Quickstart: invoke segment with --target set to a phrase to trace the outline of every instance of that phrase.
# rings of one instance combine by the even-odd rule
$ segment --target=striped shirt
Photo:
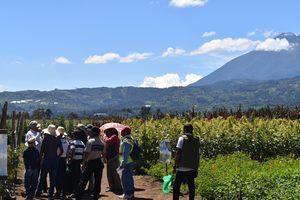
[[[85,150],[85,152],[90,153],[90,154],[87,160],[92,160],[101,158],[101,156],[104,150],[104,144],[100,139],[99,137],[94,137],[96,138],[90,138],[87,143]]]
[[[83,159],[83,155],[85,147],[84,143],[80,140],[75,140],[70,143],[70,148],[71,150],[75,149],[73,158],[71,159],[76,160],[81,160]]]

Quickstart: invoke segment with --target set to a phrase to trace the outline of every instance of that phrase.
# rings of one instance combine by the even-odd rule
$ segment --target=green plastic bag
[[[172,184],[172,175],[166,175],[168,176],[164,176],[163,179],[163,189],[162,187],[163,193],[170,193],[170,188]]]

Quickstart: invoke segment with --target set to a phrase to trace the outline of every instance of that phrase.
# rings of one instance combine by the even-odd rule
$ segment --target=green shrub
[[[196,190],[197,194],[209,200],[218,199],[218,200],[241,199],[269,199],[300,199],[300,159],[294,159],[285,157],[262,162],[251,160],[250,156],[248,156],[242,153],[235,153],[231,155],[219,156],[214,159],[205,159],[201,160],[197,178],[196,179]],[[160,179],[165,175],[164,165],[160,163],[153,166],[146,172],[150,175]]]

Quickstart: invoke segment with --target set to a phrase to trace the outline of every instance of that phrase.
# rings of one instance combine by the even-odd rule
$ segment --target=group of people
[[[135,141],[131,136],[131,130],[129,126],[124,126],[119,136],[118,130],[112,127],[105,129],[102,135],[99,128],[90,124],[86,125],[78,124],[73,132],[69,134],[66,133],[64,127],[57,127],[51,123],[46,129],[41,129],[41,125],[35,121],[31,121],[29,125],[30,130],[26,133],[25,140],[26,149],[23,154],[25,169],[25,181],[26,199],[33,199],[33,197],[40,197],[43,192],[48,194],[48,199],[61,198],[61,199],[70,198],[81,199],[88,183],[88,191],[91,195],[93,199],[99,199],[101,190],[101,182],[104,166],[106,163],[107,177],[109,185],[109,191],[122,194],[119,199],[134,199],[134,190],[133,171],[136,164],[130,155],[133,149]],[[47,188],[47,177],[49,173],[50,186]]]

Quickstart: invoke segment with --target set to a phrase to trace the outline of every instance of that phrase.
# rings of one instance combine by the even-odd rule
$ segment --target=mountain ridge
[[[133,114],[137,114],[142,106],[150,105],[153,112],[158,109],[164,112],[172,112],[189,110],[196,105],[198,110],[206,110],[215,107],[223,107],[232,108],[241,105],[247,107],[263,107],[269,105],[275,105],[296,106],[300,104],[300,77],[294,77],[296,78],[266,81],[240,80],[236,80],[220,82],[214,84],[202,86],[175,87],[163,89],[157,88],[142,88],[128,87],[108,88],[104,87],[94,88],[82,88],[70,90],[37,91],[35,90],[16,92],[0,92],[0,104],[8,100],[10,110],[21,111],[25,111],[30,113],[37,108],[49,108],[57,115],[62,113],[66,114],[72,112],[89,114],[98,113],[106,113],[110,115],[122,113],[122,109],[127,108],[133,109]]]
[[[291,44],[292,44],[292,48],[288,50],[277,51],[268,51],[256,50],[252,51],[233,59],[222,66],[210,74],[195,83],[190,85],[195,86],[207,85],[221,81],[228,80],[241,79],[264,80],[277,80],[286,78],[290,78],[300,76],[300,36],[293,33],[282,33],[274,38],[285,39]]]

